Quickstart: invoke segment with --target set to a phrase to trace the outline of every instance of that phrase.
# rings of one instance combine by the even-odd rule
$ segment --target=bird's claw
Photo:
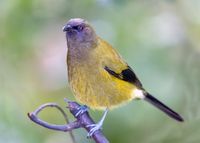
[[[89,138],[97,131],[102,129],[102,124],[100,123],[95,124],[88,125],[85,127],[91,127],[90,131],[88,132],[87,137]]]
[[[80,106],[77,110],[76,115],[75,113],[75,117],[77,117],[82,114],[88,111],[88,107],[85,105]]]

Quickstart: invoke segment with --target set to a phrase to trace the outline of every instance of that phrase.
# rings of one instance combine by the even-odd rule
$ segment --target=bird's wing
[[[100,42],[99,43],[98,48],[96,48],[96,53],[99,53],[94,55],[100,55],[102,56],[97,58],[102,60],[101,61],[102,65],[108,74],[115,77],[119,79],[133,84],[139,88],[142,89],[142,85],[141,83],[134,72],[127,64],[115,49],[108,43],[100,38],[99,37]]]
[[[142,84],[141,83],[133,71],[128,65],[127,68],[123,70],[119,73],[117,73],[113,70],[111,69],[107,66],[105,66],[104,69],[111,75],[121,80],[123,80],[127,82],[129,82],[137,86],[138,88],[142,88]]]

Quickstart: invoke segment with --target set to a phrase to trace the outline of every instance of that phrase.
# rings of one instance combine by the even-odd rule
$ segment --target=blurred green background
[[[110,42],[121,54],[135,71],[146,89],[159,99],[181,114],[185,118],[185,123],[178,123],[165,115],[150,105],[144,102],[135,101],[112,111],[108,114],[103,127],[103,131],[109,140],[113,143],[196,143],[200,143],[200,30],[200,1],[196,0],[104,0],[1,0],[0,3],[0,143],[70,143],[71,139],[67,133],[52,131],[39,126],[31,122],[27,117],[27,113],[33,111],[40,105],[47,102],[55,102],[65,108],[64,97],[74,100],[73,96],[68,85],[65,59],[67,50],[65,36],[62,30],[62,26],[71,18],[80,17],[88,20],[95,28],[98,34],[104,39]],[[39,116],[48,122],[60,124],[65,123],[63,117],[54,109],[47,109]],[[77,142],[94,142],[91,140],[86,139],[86,130],[79,129],[74,131]],[[97,121],[101,118],[102,112],[96,111],[90,111],[93,118]],[[69,119],[73,120],[71,114]]]

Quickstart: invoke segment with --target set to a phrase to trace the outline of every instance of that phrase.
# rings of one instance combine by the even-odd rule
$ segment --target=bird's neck
[[[69,57],[73,60],[78,60],[83,61],[89,58],[90,56],[91,51],[97,47],[97,42],[86,42],[82,43],[72,42],[68,41],[67,43],[68,49],[68,57]]]

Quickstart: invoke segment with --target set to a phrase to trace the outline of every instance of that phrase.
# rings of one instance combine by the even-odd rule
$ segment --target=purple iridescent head
[[[75,19],[70,19],[67,23],[63,28],[63,31],[66,32],[67,42],[70,44],[83,44],[96,42],[96,34],[92,27],[90,26],[88,22],[83,19],[77,18],[73,18]]]

